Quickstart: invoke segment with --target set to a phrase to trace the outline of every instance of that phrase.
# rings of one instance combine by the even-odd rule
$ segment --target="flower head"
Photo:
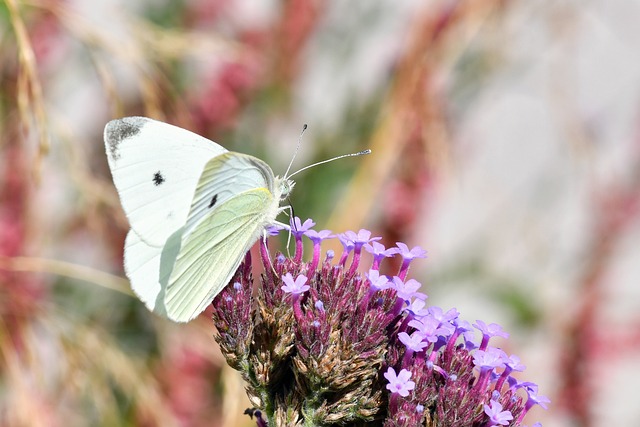
[[[424,425],[432,414],[440,414],[439,425],[454,425],[464,427],[502,425],[521,427],[522,417],[534,406],[546,407],[548,399],[538,395],[536,384],[517,381],[511,374],[523,369],[519,359],[489,345],[490,339],[507,336],[500,326],[477,321],[474,326],[482,332],[482,342],[477,345],[471,326],[456,309],[444,310],[436,306],[428,306],[419,281],[407,277],[409,261],[425,256],[424,250],[398,243],[398,248],[385,249],[368,230],[338,234],[345,250],[337,263],[330,249],[322,257],[322,242],[332,235],[328,230],[312,231],[313,221],[294,218],[291,232],[296,236],[296,254],[292,257],[270,253],[266,244],[259,244],[263,273],[256,282],[249,253],[230,282],[213,300],[213,319],[217,329],[216,339],[229,365],[240,371],[247,383],[246,388],[259,426],[274,425],[370,425],[374,427]],[[402,254],[403,263],[399,273],[390,280],[377,269],[383,258]],[[302,235],[313,241],[313,254],[304,256]],[[373,255],[372,264],[359,267],[368,257],[360,257],[362,247]]]

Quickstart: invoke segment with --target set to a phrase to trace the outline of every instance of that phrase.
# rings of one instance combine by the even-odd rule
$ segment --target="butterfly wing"
[[[224,204],[228,199],[246,191],[258,188],[266,188],[273,194],[278,190],[275,185],[275,177],[270,167],[264,162],[252,156],[233,152],[226,152],[209,161],[202,171],[190,208],[187,221],[184,228],[184,234],[188,235],[206,215],[214,209]]]
[[[269,167],[263,162],[253,157],[236,153],[226,153],[213,159],[206,165],[196,191],[182,238],[180,248],[167,285],[164,303],[170,319],[181,322],[189,321],[202,312],[217,294],[227,285],[246,253],[259,237],[266,226],[274,221],[278,211],[279,199],[279,187]]]
[[[164,299],[167,283],[178,253],[182,231],[181,227],[171,236],[167,239],[167,243],[162,247],[151,246],[144,242],[135,231],[130,230],[125,241],[124,262],[125,272],[130,281],[133,291],[149,310],[167,318],[166,308],[164,304]]]
[[[222,147],[207,139],[184,129],[144,117],[127,117],[109,122],[105,127],[104,138],[109,165],[126,215],[134,232],[149,246],[162,247],[170,236],[184,225],[187,219],[195,190],[205,164],[212,158],[228,151]]]

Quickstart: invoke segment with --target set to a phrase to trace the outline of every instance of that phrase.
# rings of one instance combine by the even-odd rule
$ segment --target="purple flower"
[[[391,393],[396,393],[403,397],[407,397],[409,394],[409,392],[415,388],[415,382],[410,380],[412,373],[404,368],[396,375],[395,369],[390,366],[384,376],[389,382],[386,386],[387,389],[391,391]]]
[[[299,263],[302,261],[302,255],[303,249],[302,236],[312,228],[315,224],[314,220],[308,219],[302,224],[299,217],[295,217],[291,219],[290,231],[293,235],[295,239],[295,251],[294,262]]]
[[[450,353],[456,345],[459,336],[462,334],[465,341],[465,346],[469,352],[477,347],[474,345],[469,346],[467,343],[468,342],[467,338],[464,334],[468,333],[472,328],[469,322],[462,320],[459,317],[452,320],[452,324],[455,328],[455,329],[448,339],[449,340],[445,351],[448,353]]]
[[[283,225],[279,224],[271,224],[265,228],[265,230],[269,236],[275,236],[279,235],[280,231],[284,229],[289,229]]]
[[[505,352],[499,349],[491,348],[485,351],[479,349],[474,353],[473,357],[474,365],[481,369],[492,369],[504,366],[505,361],[507,358]]]
[[[440,327],[440,322],[436,319],[429,315],[427,315],[413,320],[409,322],[409,326],[413,327],[423,335],[423,339],[433,343],[437,341],[439,336],[448,331]]]
[[[490,348],[485,351],[483,350],[477,350],[473,355],[473,364],[481,371],[474,387],[480,394],[486,392],[489,383],[494,377],[494,369],[504,366],[504,361],[508,358],[502,350],[494,348]]]
[[[307,279],[308,280],[306,276],[300,275],[294,280],[291,274],[292,273],[288,273],[282,277],[284,284],[281,288],[284,292],[293,294],[294,295],[299,295],[305,292],[310,289],[310,285],[306,285]]]
[[[400,242],[396,242],[399,252],[403,258],[403,262],[399,271],[398,276],[403,280],[405,279],[408,272],[410,263],[413,259],[426,257],[426,251],[421,248],[422,247],[416,246],[410,250],[406,244]]]
[[[422,340],[426,337],[419,331],[415,331],[410,335],[405,332],[400,332],[398,335],[399,340],[405,345],[407,349],[411,350],[413,352],[420,352],[425,348],[429,346],[430,342],[425,342]]]
[[[296,256],[272,255],[265,244],[259,245],[263,274],[258,277],[249,252],[229,283],[213,301],[213,318],[218,330],[216,338],[229,365],[243,373],[252,396],[265,396],[264,413],[270,421],[276,413],[284,416],[283,425],[314,422],[328,425],[424,425],[428,414],[438,414],[440,424],[484,427],[504,425],[519,426],[527,411],[537,405],[546,407],[548,399],[538,395],[536,384],[517,381],[510,373],[524,368],[516,356],[510,356],[487,343],[492,336],[507,336],[499,325],[478,321],[474,326],[482,332],[482,345],[467,344],[465,340],[474,340],[472,325],[461,319],[456,308],[445,311],[439,307],[429,307],[417,281],[406,277],[410,260],[426,256],[420,247],[411,248],[403,244],[386,250],[369,231],[348,232],[338,236],[345,249],[339,263],[331,250],[322,251],[323,240],[332,236],[329,230],[312,231],[313,221],[294,218],[292,224],[296,238]],[[383,275],[378,264],[397,253],[403,254],[402,266],[396,277]],[[302,235],[313,242],[313,258],[306,254]],[[363,247],[374,259],[361,254]],[[527,389],[527,399],[518,388]],[[379,399],[383,392],[388,398]],[[370,264],[359,267],[358,262]]]
[[[408,301],[413,297],[421,298],[422,297],[426,299],[426,295],[417,291],[422,286],[419,282],[414,279],[411,279],[405,282],[402,281],[398,276],[394,276],[392,282],[392,286],[396,291],[398,298]]]
[[[465,347],[470,351],[479,348],[479,345],[476,338],[476,334],[474,333],[475,332],[470,330],[463,333],[463,334],[465,341]]]
[[[410,251],[407,245],[401,242],[396,243],[398,250],[396,253],[400,253],[404,260],[408,260],[410,261],[417,258],[425,258],[427,253],[427,252],[419,246],[414,247]]]
[[[490,420],[488,424],[489,426],[498,425],[508,425],[513,418],[513,416],[510,411],[502,411],[503,407],[499,402],[492,400],[489,405],[484,405],[484,411],[487,416],[489,416]]]
[[[343,246],[343,252],[338,263],[339,265],[344,266],[348,257],[350,252],[354,250],[355,246],[354,242],[350,239],[344,234],[338,234],[337,236],[339,240]]]
[[[428,309],[425,308],[426,304],[425,300],[418,298],[414,298],[404,310],[408,311],[414,316],[418,317],[428,315],[429,313]]]
[[[495,323],[492,323],[488,325],[484,322],[478,319],[473,326],[482,332],[483,336],[482,342],[479,346],[480,350],[485,350],[487,346],[490,339],[495,336],[499,336],[507,339],[510,335],[504,331],[501,326]]]
[[[383,258],[387,257],[391,257],[400,252],[398,248],[393,248],[385,249],[385,246],[380,243],[376,241],[364,244],[364,249],[368,252],[372,254],[374,258],[372,269],[378,269],[381,262]]]
[[[358,233],[352,231],[348,231],[342,234],[345,238],[345,239],[352,242],[356,251],[359,251],[361,247],[365,244],[380,240],[382,237],[371,237],[371,231],[365,229],[361,229]]]
[[[533,383],[523,383],[527,392],[528,398],[527,402],[525,406],[525,411],[528,411],[532,406],[537,404],[546,410],[548,408],[547,404],[551,402],[547,397],[542,395],[538,395],[538,386]]]
[[[325,239],[334,237],[330,230],[322,230],[318,232],[314,230],[308,230],[303,233],[313,242],[313,256],[312,261],[309,267],[309,271],[315,271],[320,261],[321,253],[321,242]]]
[[[505,361],[505,365],[509,367],[511,371],[521,372],[525,370],[526,366],[520,363],[520,359],[517,355],[512,355],[508,357],[509,358]]]
[[[496,381],[495,390],[500,390],[505,381],[507,381],[512,371],[516,371],[520,372],[525,370],[527,368],[520,363],[520,359],[516,355],[512,355],[504,361],[505,369]]]
[[[299,217],[294,217],[291,226],[291,231],[293,235],[297,238],[299,238],[303,235],[315,225],[314,221],[310,219],[305,220],[302,224]]]
[[[380,275],[378,270],[373,270],[373,269],[366,273],[366,277],[368,278],[370,282],[371,290],[375,292],[375,291],[382,290],[389,288],[389,281],[387,277],[383,275]]]
[[[362,229],[357,233],[350,231],[337,235],[345,249],[341,257],[339,264],[341,265],[345,265],[346,260],[351,250],[354,250],[354,256],[349,270],[349,274],[354,274],[357,270],[359,263],[361,251],[363,245],[381,239],[381,237],[371,237],[371,231],[364,229]]]
[[[476,320],[476,323],[472,325],[477,329],[481,331],[483,335],[487,335],[490,337],[499,336],[505,338],[505,339],[509,337],[508,333],[503,331],[502,327],[498,324],[492,323],[488,325],[481,320]]]
[[[442,323],[447,323],[452,322],[459,317],[459,312],[454,308],[450,309],[445,313],[440,307],[436,306],[431,306],[428,310],[431,315]]]
[[[307,230],[302,233],[305,235],[315,244],[320,244],[323,240],[328,239],[334,237],[331,231],[329,230],[322,230],[318,232],[319,231],[311,230]]]

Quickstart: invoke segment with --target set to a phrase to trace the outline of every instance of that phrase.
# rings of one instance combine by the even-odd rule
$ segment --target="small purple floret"
[[[503,411],[503,406],[499,402],[492,400],[489,405],[484,405],[484,412],[489,416],[490,420],[488,426],[498,425],[508,425],[513,418],[513,416],[510,411]]]
[[[281,288],[284,292],[293,294],[294,295],[299,295],[305,292],[310,289],[310,285],[306,285],[307,279],[308,280],[306,276],[302,275],[297,276],[295,281],[290,273],[288,273],[282,277],[284,284]]]
[[[368,252],[372,254],[374,258],[372,269],[378,269],[381,262],[383,258],[387,257],[391,257],[400,252],[398,248],[392,248],[386,249],[384,245],[376,241],[364,244],[364,249]]]
[[[402,369],[397,375],[393,367],[389,367],[387,371],[384,376],[389,382],[386,386],[387,389],[391,391],[391,393],[396,393],[403,397],[409,396],[409,392],[415,388],[415,382],[410,380],[412,373],[406,369]]]
[[[423,341],[424,335],[419,331],[415,331],[410,335],[405,332],[400,332],[398,335],[399,340],[406,346],[406,348],[414,352],[419,352],[428,347],[430,343]]]

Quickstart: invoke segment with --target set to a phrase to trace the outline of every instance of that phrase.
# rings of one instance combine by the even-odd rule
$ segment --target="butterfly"
[[[249,249],[260,237],[268,226],[277,223],[276,216],[289,207],[280,205],[294,187],[292,180],[275,176],[268,164],[255,157],[227,150],[214,142],[182,128],[144,117],[127,117],[110,121],[105,127],[104,138],[109,167],[124,211],[131,227],[125,240],[124,269],[134,292],[149,310],[177,322],[186,322],[196,318],[229,282]]]

